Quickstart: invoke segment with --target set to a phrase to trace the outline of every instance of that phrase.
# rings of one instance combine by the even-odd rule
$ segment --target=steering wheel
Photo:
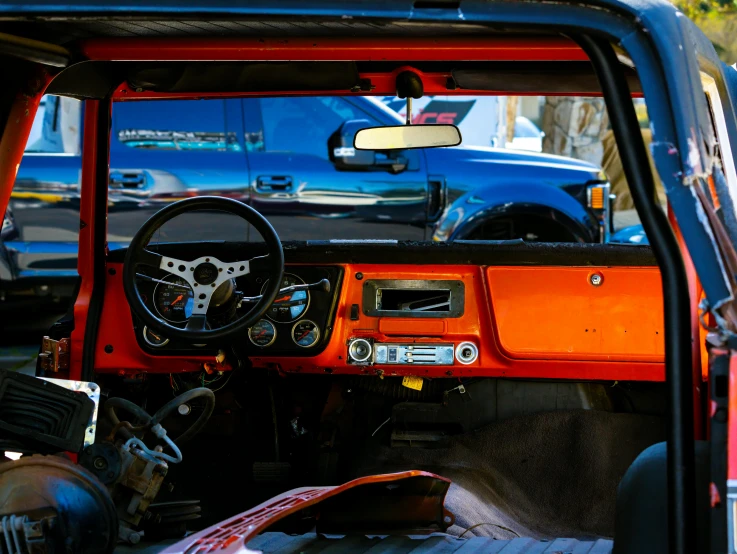
[[[198,342],[208,342],[238,335],[242,337],[244,332],[263,316],[275,299],[280,289],[284,270],[284,256],[281,243],[273,227],[258,211],[236,200],[219,197],[195,197],[173,203],[154,214],[139,230],[130,243],[124,260],[123,277],[124,290],[131,309],[148,327],[160,330],[172,338]],[[146,248],[154,233],[164,224],[175,217],[187,213],[202,210],[219,211],[239,216],[256,229],[261,235],[267,246],[267,255],[230,263],[222,261],[213,256],[203,256],[190,261],[163,256]],[[147,307],[140,294],[136,282],[137,268],[142,265],[157,268],[177,276],[187,282],[193,293],[193,310],[184,328],[174,326],[156,315]],[[247,313],[227,325],[214,329],[207,329],[207,312],[213,293],[227,280],[250,274],[252,263],[257,260],[266,262],[269,274],[268,283],[260,298]]]

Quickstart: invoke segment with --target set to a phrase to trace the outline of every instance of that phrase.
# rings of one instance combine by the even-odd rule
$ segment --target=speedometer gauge
[[[157,311],[161,317],[170,322],[179,323],[187,321],[192,314],[194,301],[193,298],[193,292],[188,283],[183,279],[174,275],[170,275],[162,279],[165,283],[160,282],[156,287],[154,293],[154,304]]]
[[[294,342],[299,346],[306,348],[312,347],[319,341],[320,335],[320,329],[315,323],[309,320],[303,320],[296,322],[292,329],[292,337]]]
[[[307,309],[309,305],[310,297],[308,291],[303,290],[290,293],[283,293],[278,294],[272,305],[268,310],[266,314],[271,320],[281,323],[290,323],[301,317]],[[300,278],[292,274],[284,274],[281,285],[281,289],[304,283]],[[262,289],[262,294],[266,289],[268,282],[267,280]]]
[[[267,320],[261,319],[248,330],[248,336],[251,342],[257,346],[262,347],[267,347],[271,345],[276,338],[276,330],[273,324]]]

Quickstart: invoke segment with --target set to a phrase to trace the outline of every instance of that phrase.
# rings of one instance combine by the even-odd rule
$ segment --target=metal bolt
[[[187,404],[186,403],[178,406],[177,410],[180,415],[184,416],[188,415],[191,411],[191,407]]]
[[[444,522],[447,524],[450,524],[452,522],[452,518],[448,515],[447,514],[444,518]]]
[[[99,456],[94,459],[93,464],[96,469],[101,470],[106,468],[107,466],[107,462],[103,457]]]
[[[603,281],[603,277],[599,274],[594,274],[590,276],[590,283],[594,286],[599,286],[601,285]]]

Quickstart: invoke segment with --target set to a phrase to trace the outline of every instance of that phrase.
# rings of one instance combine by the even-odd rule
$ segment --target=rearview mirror
[[[456,146],[462,143],[460,130],[455,125],[441,124],[424,124],[422,125],[406,125],[365,128],[358,131],[355,136],[354,145],[355,150],[392,150]]]

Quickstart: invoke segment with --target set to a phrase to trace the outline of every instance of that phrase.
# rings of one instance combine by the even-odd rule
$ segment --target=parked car
[[[542,152],[542,143],[545,135],[529,118],[522,116],[516,116],[513,140],[506,143],[506,147],[519,150],[526,150],[536,152]]]
[[[452,240],[457,239],[517,239],[544,241],[600,242],[607,236],[607,184],[596,165],[568,158],[491,148],[467,147],[389,152],[361,152],[353,149],[353,134],[362,127],[398,124],[402,117],[372,97],[272,97],[268,98],[119,102],[114,105],[110,152],[108,242],[125,245],[148,218],[167,203],[189,196],[216,195],[240,199],[266,215],[284,240],[326,240],[338,236],[354,239]],[[0,284],[9,296],[33,289],[35,295],[67,295],[77,277],[76,267],[81,161],[80,132],[81,104],[75,100],[47,97],[17,176],[9,209],[3,221]],[[224,222],[210,226],[213,238],[222,238]],[[183,229],[182,240],[195,231]]]

